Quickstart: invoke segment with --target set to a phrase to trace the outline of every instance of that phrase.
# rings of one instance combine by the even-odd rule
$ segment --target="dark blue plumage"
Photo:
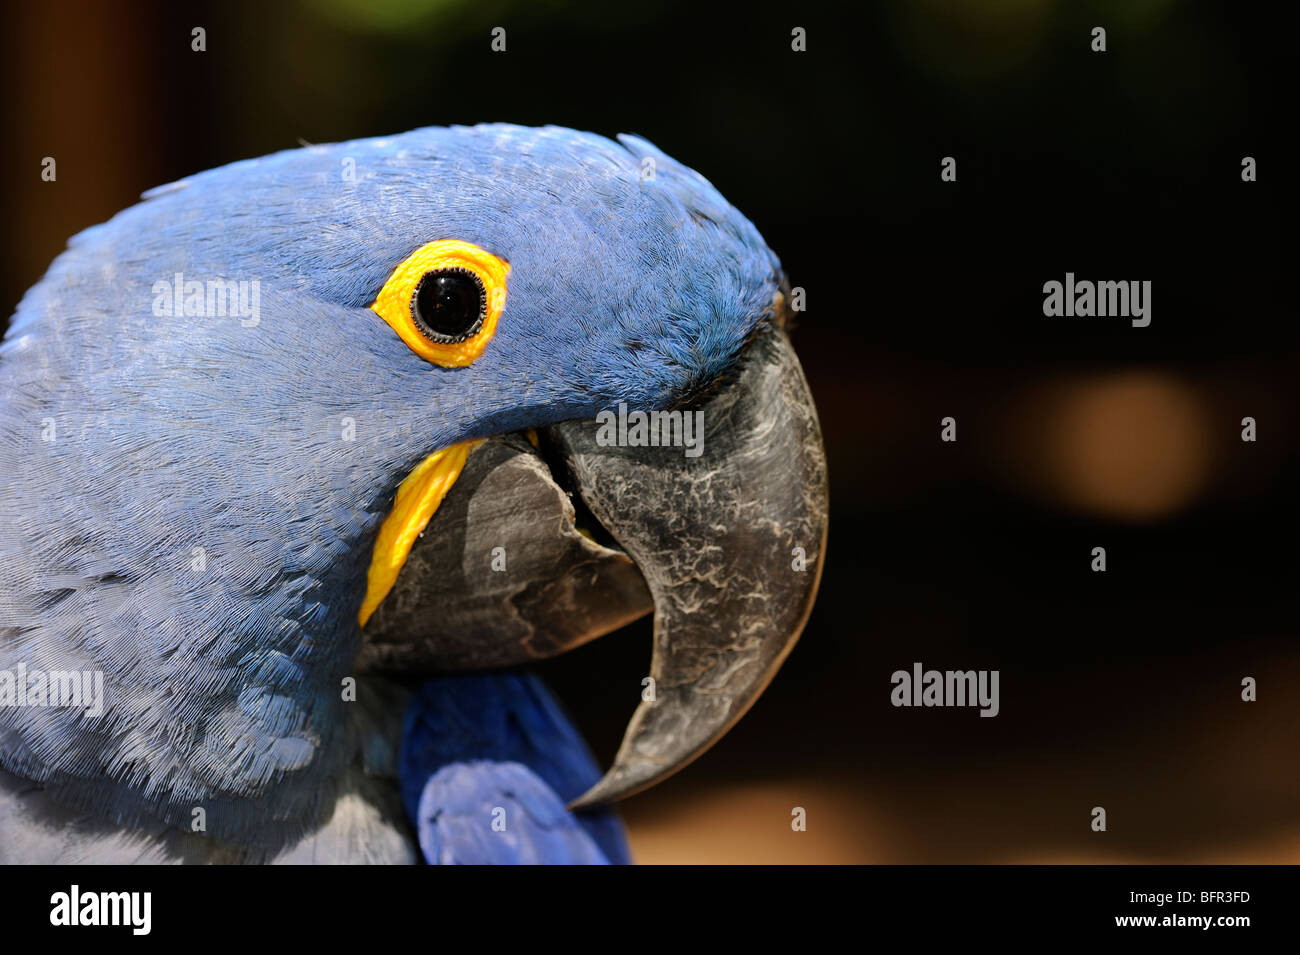
[[[622,826],[611,809],[569,814],[564,806],[595,784],[602,774],[583,740],[539,677],[520,673],[494,673],[449,677],[428,681],[416,692],[406,718],[399,760],[400,793],[410,816],[418,821],[420,844],[428,861],[493,861],[612,862],[620,865],[630,861]],[[493,809],[504,809],[505,830],[493,829]]]

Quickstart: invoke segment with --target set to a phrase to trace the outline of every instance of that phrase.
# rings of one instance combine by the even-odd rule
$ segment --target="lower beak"
[[[610,442],[608,422],[567,422],[543,431],[540,454],[517,438],[492,439],[475,452],[409,557],[395,588],[366,627],[362,665],[449,670],[511,665],[557,654],[621,626],[654,609],[654,642],[649,683],[609,772],[572,806],[581,808],[622,798],[659,782],[706,751],[754,704],[798,640],[815,598],[825,546],[828,507],[825,454],[812,397],[788,338],[782,329],[767,328],[750,343],[731,382],[685,413],[702,426],[691,445],[630,446]],[[578,530],[573,506],[560,485],[567,485],[618,547],[603,546]],[[492,553],[503,560],[500,572],[490,570]]]

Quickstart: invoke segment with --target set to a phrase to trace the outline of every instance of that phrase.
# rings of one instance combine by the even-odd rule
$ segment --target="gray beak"
[[[689,411],[703,413],[698,456],[687,456],[682,446],[611,446],[598,422],[567,422],[540,435],[541,454],[517,437],[493,439],[476,450],[406,563],[397,585],[366,627],[362,664],[383,669],[462,669],[511,665],[554,655],[622,626],[653,609],[655,617],[651,677],[612,766],[601,781],[573,804],[575,809],[615,800],[651,786],[684,766],[714,744],[755,702],[797,641],[815,599],[825,547],[828,507],[825,457],[813,400],[785,331],[769,327],[750,343],[734,379]],[[575,510],[563,486],[573,487],[585,510],[618,546],[596,544],[575,527]],[[505,557],[505,570],[491,571],[492,554]]]

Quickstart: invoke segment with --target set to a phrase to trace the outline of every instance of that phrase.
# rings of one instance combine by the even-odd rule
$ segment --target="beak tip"
[[[594,785],[579,797],[569,803],[567,808],[573,812],[596,808],[618,801],[624,795],[628,795],[622,789],[616,777],[615,773],[611,772],[603,777]]]
[[[650,766],[628,765],[617,759],[615,765],[610,768],[603,777],[584,793],[568,804],[569,811],[578,811],[600,807],[616,802],[652,786],[663,776],[671,774]]]
[[[582,795],[568,804],[567,809],[571,812],[578,812],[600,807],[606,805],[610,800],[601,794],[603,780]]]

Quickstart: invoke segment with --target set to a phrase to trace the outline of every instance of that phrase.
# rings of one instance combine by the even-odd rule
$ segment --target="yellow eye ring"
[[[443,367],[463,367],[472,364],[481,354],[493,335],[506,298],[506,278],[510,270],[508,263],[474,244],[458,240],[437,240],[422,246],[400,263],[381,290],[370,308],[386,322],[412,350],[423,359]],[[424,279],[432,273],[451,275],[466,272],[477,278],[483,292],[482,320],[467,338],[456,341],[438,341],[422,330],[416,319],[415,299]]]

